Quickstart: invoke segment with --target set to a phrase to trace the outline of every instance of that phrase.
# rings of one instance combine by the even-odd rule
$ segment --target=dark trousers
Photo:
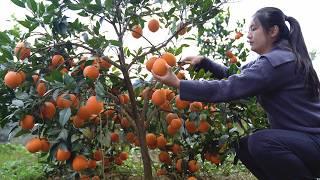
[[[276,129],[267,129],[258,131],[249,136],[240,139],[239,145],[236,149],[238,157],[241,161],[258,179],[265,180],[299,180],[320,178],[320,135],[314,135],[300,132]]]

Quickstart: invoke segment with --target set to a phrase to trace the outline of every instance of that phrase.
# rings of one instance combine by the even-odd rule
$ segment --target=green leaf
[[[110,44],[116,46],[120,46],[121,44],[119,41],[115,40],[109,40]]]
[[[80,10],[82,7],[82,5],[80,4],[68,4],[68,8],[71,10]]]
[[[40,17],[41,16],[44,14],[45,10],[45,6],[42,1],[39,5],[38,12]]]
[[[25,27],[29,29],[30,27],[31,22],[27,21],[18,21],[18,23]]]
[[[8,35],[4,32],[0,32],[1,45],[2,44],[9,44],[11,41]]]
[[[68,130],[66,129],[62,129],[61,132],[60,131],[58,138],[57,136],[57,140],[61,139],[67,141],[68,134]]]
[[[105,95],[106,93],[104,88],[101,82],[97,82],[95,85],[95,91],[98,97],[102,98],[106,96]]]
[[[59,70],[55,70],[53,71],[49,74],[50,75],[45,76],[45,79],[48,81],[55,82],[53,81],[63,82],[63,80],[61,72],[57,71]]]
[[[59,122],[62,127],[67,123],[70,118],[71,114],[71,109],[69,108],[68,108],[61,110],[59,113]]]
[[[22,129],[16,133],[13,137],[18,137],[26,134],[30,134],[30,132],[31,131]]]
[[[32,10],[34,13],[37,12],[37,5],[35,1],[33,0],[27,0],[27,4],[28,8]]]
[[[12,2],[16,5],[20,7],[25,8],[25,6],[24,2],[23,2],[19,0],[11,0],[11,2]]]

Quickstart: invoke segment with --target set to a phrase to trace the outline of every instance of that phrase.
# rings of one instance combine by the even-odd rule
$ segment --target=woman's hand
[[[201,61],[205,58],[202,56],[188,56],[186,57],[179,62],[179,65],[182,65],[189,64],[193,66],[197,64],[201,63]]]
[[[180,86],[180,79],[177,78],[177,77],[172,70],[171,65],[170,67],[167,63],[166,65],[168,69],[167,73],[163,76],[159,76],[157,75],[152,71],[153,76],[156,80],[161,82],[162,83],[172,87],[179,88]]]

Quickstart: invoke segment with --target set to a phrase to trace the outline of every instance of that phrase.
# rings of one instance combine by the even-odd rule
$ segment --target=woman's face
[[[251,24],[250,22],[249,30],[247,38],[248,38],[248,43],[250,44],[251,48],[251,50],[261,55],[262,54],[266,53],[271,50],[273,42],[273,38],[271,37],[270,33],[264,31],[263,28],[260,23],[256,20],[252,20]]]

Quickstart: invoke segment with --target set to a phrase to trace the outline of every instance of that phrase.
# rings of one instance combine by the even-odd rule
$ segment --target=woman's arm
[[[230,75],[228,75],[228,70],[229,68],[221,64],[216,63],[205,57],[201,60],[201,62],[193,66],[196,71],[200,71],[198,70],[203,69],[207,72],[208,71],[212,73],[214,77],[220,79],[226,78]]]

